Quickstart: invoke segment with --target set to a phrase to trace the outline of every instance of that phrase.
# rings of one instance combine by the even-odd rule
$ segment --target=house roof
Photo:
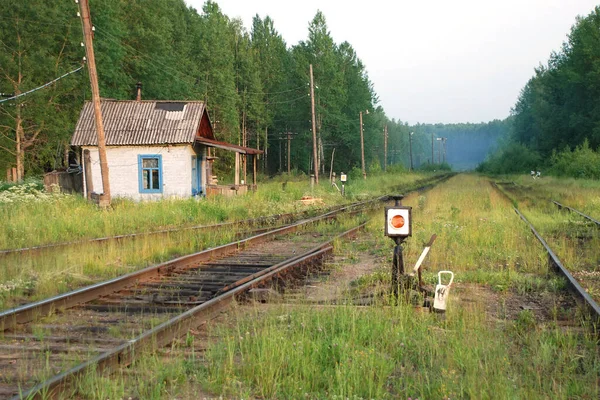
[[[197,137],[196,141],[205,145],[211,147],[219,148],[245,154],[255,155],[264,153],[264,151],[240,146],[214,140],[202,137]]]
[[[204,102],[198,101],[129,101],[101,100],[101,108],[107,146],[132,145],[183,144],[194,142],[205,112]],[[92,102],[85,102],[71,140],[71,145],[78,146],[97,146],[97,136],[95,128],[94,112]]]

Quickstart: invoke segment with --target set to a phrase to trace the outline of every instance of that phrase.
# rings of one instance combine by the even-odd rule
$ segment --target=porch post
[[[252,155],[253,165],[253,184],[255,188],[257,184],[257,155]]]
[[[244,181],[246,185],[248,184],[247,177],[247,154],[244,154],[243,157],[242,161],[243,177]]]
[[[240,164],[240,153],[236,152],[235,153],[235,176],[234,183],[237,187],[240,183],[240,178],[239,174]]]

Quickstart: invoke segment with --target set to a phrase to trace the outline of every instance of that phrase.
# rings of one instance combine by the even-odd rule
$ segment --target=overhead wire
[[[83,65],[76,69],[69,72],[55,79],[40,86],[30,90],[8,98],[0,100],[0,103],[2,103],[19,98],[25,96],[42,89],[76,72],[77,72],[83,68]]]

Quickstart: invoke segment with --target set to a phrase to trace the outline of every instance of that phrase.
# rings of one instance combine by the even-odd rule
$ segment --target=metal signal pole
[[[314,97],[314,89],[313,68],[311,63],[309,68],[310,74],[310,88],[311,102],[312,124],[313,148],[313,164],[315,180],[316,184],[318,185],[319,174],[317,145],[316,132],[315,104]]]
[[[100,98],[95,59],[93,47],[93,37],[91,20],[88,0],[80,0],[80,7],[86,51],[87,61],[92,92],[92,99],[94,108],[95,122],[98,140],[98,146],[101,174],[103,189],[103,194],[100,199],[100,205],[109,206],[111,201],[109,178],[109,172],[106,153],[106,148],[105,137],[100,104]]]

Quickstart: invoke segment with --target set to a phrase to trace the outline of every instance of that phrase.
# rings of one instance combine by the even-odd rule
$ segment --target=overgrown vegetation
[[[535,69],[535,74],[523,88],[517,102],[512,111],[513,121],[510,143],[496,153],[480,166],[479,171],[493,174],[514,173],[525,173],[531,170],[543,170],[555,175],[577,178],[600,178],[598,166],[600,146],[600,115],[597,111],[600,106],[600,80],[598,76],[600,69],[600,37],[597,32],[600,27],[600,7],[596,7],[588,16],[578,18],[560,51],[552,53],[547,64]]]
[[[211,224],[221,222],[234,221],[274,214],[305,211],[315,214],[319,209],[388,193],[394,189],[407,191],[435,175],[422,173],[385,174],[381,173],[363,181],[362,176],[356,181],[350,179],[346,186],[346,197],[342,197],[334,187],[323,184],[312,189],[306,179],[261,184],[257,192],[231,198],[220,197],[204,199],[173,199],[156,202],[138,203],[122,199],[114,202],[110,210],[102,210],[83,200],[80,196],[47,194],[34,188],[35,194],[25,193],[31,184],[13,186],[0,194],[0,216],[4,222],[4,228],[0,232],[0,242],[3,248],[15,248],[131,233]],[[238,230],[224,229],[213,231],[202,229],[176,231],[153,236],[142,236],[114,241],[81,244],[21,254],[0,255],[0,309],[13,306],[22,301],[40,299],[123,274],[143,267],[234,240],[236,233],[243,233],[243,227]],[[304,194],[320,198],[323,203],[307,207],[299,201]],[[12,200],[6,203],[1,200],[7,192]]]
[[[94,40],[101,97],[123,100],[135,99],[135,82],[143,82],[143,99],[170,100],[205,100],[219,140],[237,143],[269,151],[261,161],[261,171],[268,175],[287,170],[285,149],[280,146],[279,132],[296,132],[292,145],[291,168],[307,172],[311,169],[310,99],[308,95],[309,64],[313,65],[317,96],[316,111],[319,122],[318,140],[328,148],[321,152],[321,165],[329,166],[335,149],[334,169],[339,172],[360,165],[359,111],[371,111],[364,119],[365,163],[383,162],[383,137],[380,133],[385,123],[389,125],[389,148],[395,150],[391,162],[400,163],[408,156],[407,125],[398,120],[390,120],[380,106],[364,65],[350,42],[335,43],[330,32],[324,14],[318,11],[308,25],[306,40],[288,45],[276,29],[276,22],[268,16],[255,16],[250,27],[244,27],[241,20],[225,15],[216,2],[207,0],[200,11],[187,6],[184,0],[168,0],[148,3],[136,1],[98,0],[90,4],[95,33]],[[0,80],[0,92],[19,94],[44,84],[80,66],[85,53],[81,47],[82,31],[76,2],[57,2],[6,0],[2,2],[0,71],[6,79]],[[32,94],[0,105],[0,172],[15,166],[19,176],[28,176],[68,165],[64,155],[84,101],[91,99],[86,68]],[[231,173],[233,161],[214,164],[220,175]],[[217,151],[218,156],[226,160],[232,157],[230,153]]]
[[[565,326],[565,319],[575,324],[581,321],[570,308],[565,310],[558,299],[564,288],[564,281],[549,271],[544,253],[510,208],[510,203],[480,178],[458,176],[442,186],[421,195],[410,196],[404,203],[413,206],[415,236],[408,240],[405,252],[407,264],[413,263],[431,233],[436,232],[439,236],[426,263],[426,281],[433,283],[437,270],[450,269],[457,274],[446,317],[417,312],[409,305],[390,306],[385,297],[370,307],[340,305],[272,305],[267,308],[244,306],[235,311],[227,323],[209,329],[208,336],[217,338],[204,354],[173,360],[157,375],[159,379],[141,383],[136,377],[120,377],[112,387],[121,396],[153,392],[156,398],[172,397],[182,393],[210,393],[236,398],[329,398],[345,399],[428,398],[439,399],[474,398],[597,398],[599,391],[597,377],[600,372],[600,357],[594,332]],[[368,226],[369,239],[358,249],[355,244],[347,243],[338,251],[349,259],[358,251],[388,257],[386,269],[361,280],[360,286],[381,282],[388,287],[392,241],[382,236],[380,214]],[[549,304],[550,318],[534,310],[508,306],[511,299],[529,301],[529,296],[542,296]],[[171,374],[173,363],[184,376]]]
[[[350,178],[346,185],[346,196],[342,197],[336,188],[325,181],[312,189],[308,179],[297,179],[281,177],[282,182],[276,181],[261,183],[256,191],[232,198],[216,197],[205,199],[168,199],[152,202],[136,202],[126,199],[115,199],[110,210],[101,210],[78,195],[50,194],[37,190],[38,186],[12,185],[10,189],[0,193],[0,217],[3,222],[3,228],[0,232],[0,249],[20,248],[53,243],[68,242],[86,238],[102,237],[139,232],[154,231],[171,227],[181,227],[255,218],[259,216],[299,211],[307,208],[298,201],[305,195],[321,198],[324,205],[334,205],[388,193],[392,187],[401,187],[407,190],[417,185],[418,181],[435,175],[428,173],[370,174],[368,180]],[[34,199],[44,199],[44,201],[30,201]]]

